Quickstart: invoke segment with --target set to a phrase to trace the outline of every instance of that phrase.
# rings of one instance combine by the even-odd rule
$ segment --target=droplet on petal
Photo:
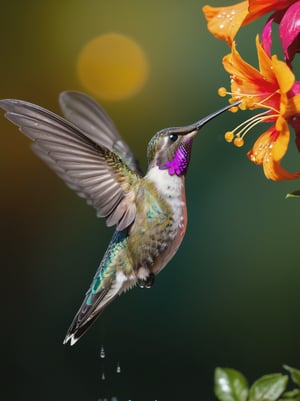
[[[228,142],[232,142],[234,137],[234,133],[231,131],[227,131],[224,136],[225,140]]]
[[[236,137],[233,142],[236,147],[242,147],[244,144],[244,139],[240,137]]]

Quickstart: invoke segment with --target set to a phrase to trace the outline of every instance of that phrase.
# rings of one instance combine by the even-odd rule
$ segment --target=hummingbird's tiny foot
[[[138,279],[138,284],[140,288],[151,288],[154,283],[155,275],[153,273],[149,273],[148,277],[147,277],[143,279]]]
[[[156,276],[152,273],[150,273],[146,281],[145,286],[147,288],[151,288],[154,283],[155,277]]]
[[[145,281],[141,279],[139,279],[138,278],[137,283],[140,288],[144,288],[145,286]]]

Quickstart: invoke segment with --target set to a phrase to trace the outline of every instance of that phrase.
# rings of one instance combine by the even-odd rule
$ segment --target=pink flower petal
[[[300,1],[297,1],[290,6],[285,12],[281,20],[279,27],[279,33],[285,57],[288,63],[292,61],[296,53],[300,51]]]
[[[294,96],[300,93],[300,83],[299,81],[295,81],[290,91],[288,92],[288,96],[289,98]]]

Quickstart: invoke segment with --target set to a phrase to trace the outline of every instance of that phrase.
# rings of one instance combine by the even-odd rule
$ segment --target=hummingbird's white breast
[[[183,222],[184,214],[183,212],[186,207],[185,197],[184,176],[170,175],[167,170],[161,170],[157,167],[153,167],[147,174],[145,178],[153,182],[157,191],[162,198],[168,203],[172,210],[173,214],[174,221],[179,223],[179,224]]]
[[[186,230],[187,220],[187,215],[184,180],[185,180],[184,175],[178,176],[176,174],[172,175],[169,174],[168,170],[162,170],[157,167],[153,167],[148,172],[145,178],[153,183],[160,198],[161,197],[171,210],[170,228],[168,231],[168,244],[164,252],[160,256],[151,271],[157,274],[169,261],[175,254],[183,239]]]

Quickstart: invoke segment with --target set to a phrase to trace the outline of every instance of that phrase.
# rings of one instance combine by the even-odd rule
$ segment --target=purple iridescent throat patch
[[[192,146],[192,140],[191,138],[184,141],[182,143],[176,151],[176,152],[172,160],[169,161],[164,164],[164,168],[167,168],[170,175],[175,175],[173,174],[179,175],[183,174],[186,170],[188,166],[189,163]]]

